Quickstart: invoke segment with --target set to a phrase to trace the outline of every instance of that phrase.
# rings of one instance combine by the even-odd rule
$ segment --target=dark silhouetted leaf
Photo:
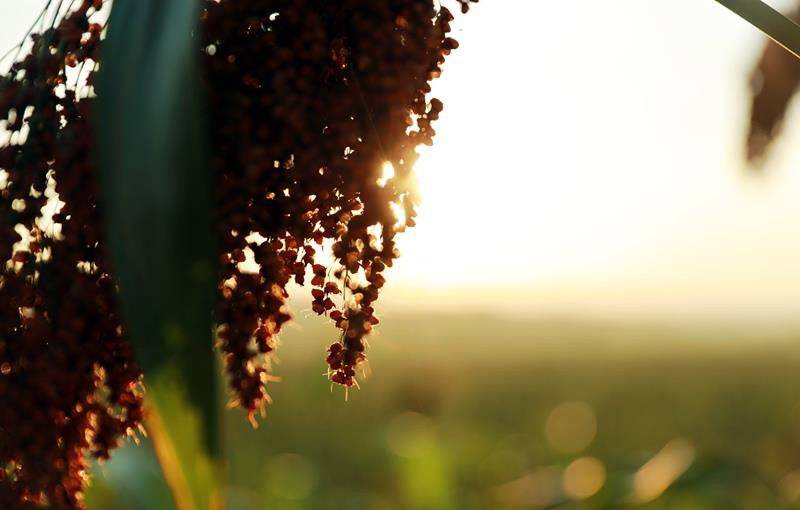
[[[760,161],[770,143],[780,131],[782,121],[788,104],[797,89],[800,78],[800,66],[797,61],[800,56],[800,28],[795,21],[797,14],[791,19],[760,0],[716,0],[769,36],[771,40],[768,44],[752,76],[751,85],[753,97],[750,124],[747,140],[747,160],[753,162]]]
[[[750,117],[750,123],[747,141],[747,156],[749,161],[758,162],[765,154],[770,144],[781,132],[782,122],[791,99],[795,94],[800,84],[800,60],[773,41],[769,40],[751,77],[752,103]],[[798,12],[793,12],[792,19],[798,19]]]

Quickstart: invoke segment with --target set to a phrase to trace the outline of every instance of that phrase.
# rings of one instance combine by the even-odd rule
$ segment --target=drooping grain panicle
[[[366,356],[365,338],[378,322],[374,306],[385,281],[384,274],[398,256],[395,236],[415,223],[415,200],[413,172],[417,145],[433,143],[433,123],[443,110],[443,102],[430,96],[430,82],[441,74],[445,58],[459,44],[450,36],[452,13],[431,0],[392,0],[384,2],[305,0],[207,1],[202,10],[202,83],[208,102],[212,165],[217,192],[214,214],[219,249],[217,322],[216,333],[235,401],[252,416],[268,401],[269,360],[282,326],[291,318],[286,305],[288,283],[310,283],[314,312],[328,317],[336,327],[335,340],[325,354],[331,382],[351,387]],[[118,281],[107,259],[103,215],[97,182],[96,141],[92,128],[95,72],[102,59],[104,28],[98,15],[103,0],[82,0],[53,20],[53,26],[31,36],[31,50],[0,79],[0,118],[11,137],[0,149],[0,472],[0,508],[82,509],[89,457],[105,459],[124,437],[134,434],[142,421],[142,376],[132,354],[118,304]],[[458,0],[464,12],[470,2]]]

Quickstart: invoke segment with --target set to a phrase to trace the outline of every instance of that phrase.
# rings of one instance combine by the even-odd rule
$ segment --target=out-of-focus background
[[[798,104],[790,102],[783,135],[772,144],[758,171],[747,168],[745,144],[750,113],[751,72],[763,49],[765,37],[711,0],[573,0],[567,1],[485,0],[457,22],[459,47],[433,91],[446,102],[435,146],[425,151],[418,166],[422,205],[417,227],[401,240],[403,256],[389,275],[378,332],[371,340],[369,375],[348,397],[325,382],[323,352],[336,332],[311,314],[302,297],[292,303],[297,320],[283,336],[275,372],[283,381],[270,386],[274,403],[256,431],[237,410],[227,414],[225,426],[232,509],[530,509],[541,508],[752,509],[795,508],[800,502],[800,145]],[[89,508],[111,510],[172,507],[146,438],[141,446],[129,445],[95,470]],[[0,1],[0,50],[15,45],[42,6],[40,0]],[[792,1],[774,2],[775,8],[791,8]]]

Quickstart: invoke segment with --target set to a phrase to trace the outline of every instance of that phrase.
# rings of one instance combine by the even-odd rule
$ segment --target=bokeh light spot
[[[633,479],[633,491],[632,500],[637,503],[645,503],[656,499],[688,469],[694,460],[695,456],[695,447],[685,439],[674,439],[668,443],[652,458],[638,470]]]
[[[606,469],[603,462],[593,457],[581,457],[572,462],[565,470],[563,474],[563,482],[564,492],[570,497],[574,499],[586,499],[596,494],[603,486],[606,480]]]
[[[556,407],[547,418],[545,426],[545,435],[551,447],[562,453],[576,453],[588,447],[594,439],[597,431],[597,424],[594,412],[588,404],[578,401],[566,401]]]
[[[794,470],[782,477],[778,484],[778,491],[782,501],[788,504],[796,502],[800,500],[800,470]]]

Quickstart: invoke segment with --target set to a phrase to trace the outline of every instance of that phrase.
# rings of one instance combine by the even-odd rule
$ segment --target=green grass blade
[[[151,440],[167,484],[170,488],[177,510],[222,510],[224,498],[222,491],[222,462],[208,455],[206,451],[198,446],[203,444],[204,426],[197,411],[184,397],[183,378],[178,370],[165,369],[148,379],[148,417],[146,423],[146,431]]]
[[[194,509],[206,510],[219,495],[219,478],[208,475],[209,467],[219,464],[217,368],[212,342],[212,314],[215,292],[215,258],[213,208],[213,179],[208,161],[204,104],[199,83],[199,1],[117,0],[113,4],[98,82],[98,102],[96,120],[103,211],[113,266],[120,283],[120,297],[128,334],[145,375],[150,401],[161,416],[163,439],[169,441],[192,494]],[[196,434],[187,433],[186,425],[191,422]],[[178,440],[194,442],[190,445],[178,446]]]
[[[760,0],[718,0],[716,1],[729,9],[750,23],[800,59],[800,26]]]

